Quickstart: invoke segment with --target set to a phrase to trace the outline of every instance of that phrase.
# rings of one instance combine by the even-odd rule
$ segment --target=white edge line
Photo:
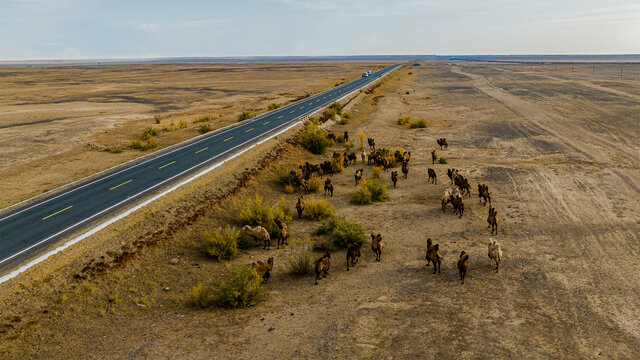
[[[217,163],[189,178],[184,180],[170,188],[162,192],[124,212],[93,228],[51,251],[44,254],[4,276],[0,277],[0,284],[5,282],[15,277],[26,270],[43,261],[55,254],[62,251],[88,237],[94,234],[108,226],[138,210],[152,202],[162,197],[219,167],[228,161],[231,160],[257,146],[279,135],[302,123],[298,121],[293,124],[278,132],[273,134],[257,143],[250,146]],[[56,234],[12,256],[13,257],[57,235]],[[115,205],[96,214],[92,217],[98,216],[102,213],[121,203]],[[76,227],[79,223],[70,227]],[[84,222],[91,218],[81,221]],[[243,143],[237,146],[245,145]],[[235,149],[233,148],[227,151]],[[163,183],[155,185],[157,186]]]
[[[299,104],[299,102],[294,102],[272,111],[261,114],[243,123],[233,123],[216,130],[215,132],[207,134],[203,134],[172,145],[160,150],[138,157],[99,172],[74,181],[30,198],[11,205],[0,210],[0,221],[3,221],[32,208],[43,204],[60,197],[123,172],[147,163],[148,162],[165,156],[182,149],[179,145],[186,147],[198,144],[206,140],[225,133],[231,130],[235,129],[262,119],[269,115],[273,115],[286,110]],[[33,204],[13,213],[3,217],[1,213],[26,202],[43,197],[47,194],[70,187],[74,184],[81,182],[87,179],[97,177],[101,174],[120,167],[123,168],[102,178],[97,178],[81,186],[66,191],[62,191],[57,195],[43,201]],[[335,87],[312,96],[310,100],[314,99],[325,93],[335,89]],[[311,111],[314,113],[318,110],[326,107],[326,103]],[[359,89],[374,83],[382,77],[379,78],[358,88]],[[141,161],[137,164],[129,167],[125,165],[137,161]],[[356,91],[354,91],[334,101],[338,101]],[[390,71],[382,75],[384,78]],[[337,87],[341,87],[349,83],[345,83]],[[356,81],[361,79],[351,80]]]
[[[56,248],[23,265],[0,278],[0,284],[1,284],[13,278],[37,264],[60,252],[103,229],[121,219],[122,219],[152,202],[162,197],[217,168],[227,162],[257,146],[277,136],[302,123],[296,119],[293,124],[276,133],[273,134],[246,148],[223,160],[209,167],[193,176],[154,196],[147,200],[91,229],[75,238]],[[53,235],[1,261],[0,263],[4,262],[54,237],[107,211],[129,200],[126,199],[121,202],[116,204]],[[201,166],[201,163],[191,168],[184,171],[133,196],[134,197],[150,190],[187,172],[196,167]],[[218,155],[219,156],[223,155],[253,140],[251,139]],[[359,88],[371,85],[390,73],[393,69],[375,80]],[[337,101],[345,98],[358,90],[355,90],[334,101]],[[320,110],[315,108],[314,112]]]
[[[115,204],[90,216],[42,240],[0,261],[1,264],[33,248],[69,230],[102,214],[126,202],[131,198],[137,197],[167,182],[188,172],[193,169],[206,163],[208,161],[204,161],[189,168],[159,183],[155,184],[136,194],[130,196],[126,199]],[[257,136],[233,147],[215,156],[215,157],[219,157],[240,147],[262,136]],[[280,132],[272,136],[276,136],[282,132]],[[285,126],[283,124],[279,127]],[[270,139],[271,137],[266,138]],[[218,164],[224,163],[222,162]]]
[[[0,209],[0,218],[2,213],[21,204],[29,202],[36,199],[44,197],[48,194],[68,188],[75,184],[91,178],[95,178],[102,174],[123,166],[123,168],[103,178],[93,180],[82,186],[66,191],[61,192],[60,194],[44,201],[33,205],[2,218],[0,220],[5,220],[31,208],[37,206],[84,187],[93,183],[107,178],[146,163],[150,161],[170,154],[182,148],[181,146],[188,146],[197,144],[212,137],[222,134],[234,129],[259,120],[271,115],[277,114],[297,105],[304,100],[300,100],[283,106],[275,110],[265,112],[252,118],[245,122],[240,123],[236,122],[217,129],[213,132],[196,136],[151,153],[129,160],[125,162],[58,187],[43,193],[21,201]],[[317,98],[322,95],[336,88],[332,88],[311,96],[310,100]],[[126,165],[137,161],[141,162],[130,167],[126,167]],[[357,81],[358,79],[351,81]]]

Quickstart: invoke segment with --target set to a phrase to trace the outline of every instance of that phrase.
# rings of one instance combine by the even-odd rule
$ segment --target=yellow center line
[[[196,154],[206,150],[209,148],[207,147],[204,148],[199,150],[195,152]]]
[[[233,137],[234,136],[230,137],[224,140],[223,142],[225,142],[233,138]]]
[[[111,188],[108,190],[112,190],[117,188],[128,183],[132,181],[133,180],[129,180],[125,182]]]
[[[283,116],[282,115],[277,118],[279,119],[283,117]]]
[[[265,125],[271,122],[269,121],[265,122],[262,124]],[[282,116],[281,115],[281,117],[282,117]]]
[[[177,162],[176,161],[172,161],[174,162],[171,162],[160,167],[157,169],[161,169],[168,166],[173,164]]]
[[[247,130],[244,132],[246,133],[251,131],[255,128],[251,128]]]
[[[44,220],[53,216],[67,210],[73,206],[68,206],[67,208],[60,210],[54,213],[43,218],[41,219]]]
[[[301,106],[300,109],[303,109],[304,107],[305,106]]]
[[[292,110],[291,112],[290,110],[290,113],[294,113],[295,111],[296,110]]]

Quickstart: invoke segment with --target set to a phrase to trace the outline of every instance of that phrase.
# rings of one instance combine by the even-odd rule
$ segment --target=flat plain
[[[300,193],[286,194],[277,180],[278,174],[295,168],[300,160],[317,163],[346,148],[337,143],[323,155],[311,155],[296,144],[294,133],[241,156],[237,161],[74,248],[0,288],[0,354],[4,358],[169,358],[178,359],[223,358],[634,358],[640,349],[640,264],[640,125],[640,65],[625,65],[622,77],[619,65],[588,65],[570,64],[538,66],[459,62],[425,63],[400,69],[374,89],[351,98],[345,108],[353,115],[349,123],[330,127],[335,134],[362,132],[380,147],[412,151],[408,179],[401,177],[395,190],[386,171],[380,181],[387,187],[388,201],[362,206],[351,204],[355,168],[364,168],[366,179],[372,175],[372,167],[360,162],[333,176],[334,197],[307,193],[306,199],[325,198],[338,213],[363,224],[367,232],[380,233],[386,245],[381,261],[377,263],[367,240],[360,263],[346,273],[344,248],[333,253],[329,276],[314,287],[314,274],[295,276],[287,270],[288,249],[264,251],[259,247],[241,251],[237,259],[227,262],[210,260],[203,249],[202,232],[237,223],[237,204],[260,193],[267,205],[283,201],[295,213],[294,204]],[[190,302],[190,293],[196,284],[267,256],[276,258],[265,301],[244,309],[195,308]],[[466,208],[461,219],[439,206],[443,191],[451,186],[445,171],[455,167],[471,181],[472,197],[464,197]],[[486,222],[488,206],[480,204],[476,191],[478,182],[488,184],[499,219],[499,234],[491,235]],[[294,218],[288,225],[293,237],[323,241],[314,232],[321,221]],[[432,274],[424,259],[427,236],[439,244],[444,258],[441,274]],[[159,240],[124,262],[116,263],[114,253],[139,239]],[[504,255],[499,273],[490,264],[486,246],[491,236],[502,244]],[[462,249],[470,255],[470,270],[462,286],[455,263]],[[397,118],[408,115],[429,121],[426,129],[414,129],[396,124]],[[85,266],[105,261],[107,270],[85,279],[74,278]],[[427,168],[436,170],[439,184],[427,183]],[[431,164],[431,150],[447,160],[447,164]],[[441,151],[435,141],[447,137],[450,149]],[[88,142],[80,135],[78,144]]]
[[[214,129],[234,123],[242,110],[257,113],[265,112],[269,104],[283,105],[309,93],[315,93],[360,76],[364,64],[343,63],[281,64],[189,64],[87,66],[16,68],[0,68],[0,168],[0,177],[3,181],[0,209],[150,152],[132,149],[131,144],[140,137],[145,128],[151,127],[159,131],[156,150],[196,136],[201,125],[208,124]],[[206,115],[211,117],[199,123]]]

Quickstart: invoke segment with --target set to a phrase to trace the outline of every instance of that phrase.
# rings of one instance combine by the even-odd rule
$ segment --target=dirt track
[[[346,273],[343,250],[334,254],[329,277],[315,287],[311,276],[300,278],[286,274],[284,252],[275,251],[276,267],[269,282],[268,301],[243,311],[197,310],[182,302],[175,304],[175,296],[187,297],[189,289],[206,274],[225,272],[224,266],[205,259],[188,234],[177,236],[174,242],[114,276],[96,282],[103,291],[92,298],[56,307],[62,315],[40,322],[36,329],[11,342],[11,355],[39,355],[44,358],[126,358],[375,358],[635,358],[640,348],[640,236],[640,164],[638,99],[592,85],[590,79],[566,79],[559,76],[473,64],[450,65],[428,64],[403,71],[353,107],[354,124],[346,126],[353,135],[360,130],[384,147],[401,147],[413,153],[408,180],[401,179],[394,190],[386,172],[382,177],[390,198],[386,203],[359,207],[348,203],[353,187],[353,167],[334,177],[335,195],[330,200],[339,213],[363,223],[369,232],[381,233],[387,246],[379,264],[366,243],[360,264]],[[500,223],[496,239],[503,244],[504,260],[498,275],[488,264],[486,208],[477,202],[476,189],[479,182],[489,184]],[[466,210],[462,219],[440,209],[440,196],[449,183],[445,169],[454,167],[470,179],[473,197],[465,198]],[[112,289],[149,288],[151,309],[144,311],[126,301],[117,314],[98,315],[94,308]],[[276,171],[266,171],[242,196],[260,192],[270,203],[280,198],[281,190],[273,181]],[[440,244],[444,258],[440,276],[425,268],[424,251],[427,235]],[[429,119],[428,129],[404,129],[395,124],[397,117],[408,114]],[[461,249],[470,254],[471,268],[464,286],[460,284],[455,264]],[[440,136],[449,139],[449,151],[437,151],[449,165],[431,165],[430,153]],[[291,222],[291,232],[302,237],[318,225],[307,220]],[[231,219],[223,209],[196,227],[207,228]],[[267,255],[257,249],[245,253],[233,264],[240,265]],[[427,167],[436,168],[439,185],[427,184]],[[280,163],[287,166],[302,155],[294,149]],[[171,285],[172,293],[164,294],[146,283]],[[640,88],[639,82],[621,81],[631,95]],[[168,259],[179,253],[183,260],[178,268],[166,264]],[[37,350],[29,345],[46,336]],[[369,177],[372,168],[358,164]],[[286,196],[292,208],[296,195]]]

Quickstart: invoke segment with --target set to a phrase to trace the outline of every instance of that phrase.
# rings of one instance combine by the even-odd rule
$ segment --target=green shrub
[[[201,283],[193,288],[191,294],[191,300],[193,305],[199,307],[207,307],[214,304],[219,306],[231,308],[245,307],[256,303],[264,298],[265,290],[262,286],[262,278],[256,273],[254,269],[248,266],[242,266],[231,271],[227,277],[221,276],[216,278],[207,285]]]
[[[268,110],[269,111],[277,109],[281,106],[280,105],[273,103],[271,104],[269,104],[267,108]]]
[[[448,163],[446,159],[447,158],[444,158],[440,157],[438,161],[439,164],[446,164]]]
[[[305,202],[305,216],[311,219],[318,219],[325,218],[331,216],[335,212],[331,204],[327,201],[323,199],[307,199]]]
[[[208,255],[217,260],[232,260],[238,253],[237,240],[240,235],[240,231],[234,227],[227,227],[225,228],[220,228],[216,229],[211,232],[205,232],[201,235],[201,239],[204,243]]]
[[[333,237],[335,245],[346,248],[356,243],[363,243],[366,239],[366,235],[364,227],[359,223],[351,221],[341,216],[334,216],[336,215],[330,217],[327,221],[316,230],[316,233],[321,234],[329,234]]]
[[[142,144],[140,140],[135,140],[131,142],[131,147],[135,149],[142,149]]]
[[[157,147],[158,145],[157,141],[153,138],[150,138],[146,143],[144,147],[143,148],[144,150],[153,149]]]
[[[324,183],[323,182],[319,177],[315,176],[311,176],[309,180],[307,182],[307,190],[310,192],[317,192],[315,193],[322,191]]]
[[[380,184],[379,179],[375,177],[370,177],[372,178],[367,179],[365,183],[361,185],[359,189],[355,191],[352,195],[351,202],[358,205],[368,205],[374,202],[381,202],[386,200],[386,188],[384,185]]]
[[[157,136],[159,133],[160,132],[156,129],[152,127],[147,127],[143,132],[140,138],[142,140],[148,140],[153,136]]]
[[[427,120],[423,118],[422,118],[411,122],[410,127],[411,128],[426,128],[427,126]]]
[[[332,239],[326,238],[315,242],[313,247],[315,251],[320,251],[324,252],[328,251],[333,252],[337,250],[337,248]]]
[[[220,306],[233,308],[244,307],[254,304],[264,298],[265,291],[262,285],[262,278],[257,274],[255,270],[247,266],[243,266],[231,271],[228,278],[218,277],[212,283],[212,291],[216,304]]]
[[[342,118],[347,120],[348,121],[350,120],[352,116],[351,115],[349,112],[343,112],[341,116]]]
[[[354,146],[353,142],[350,141],[346,141],[344,144],[346,150],[351,150]]]
[[[336,113],[335,109],[331,108],[327,108],[322,112],[321,119],[324,121],[331,120],[335,120],[336,118]]]
[[[378,167],[377,166],[373,166],[372,168],[373,174],[374,177],[379,179],[381,176],[381,175],[383,168],[382,166]]]
[[[363,185],[369,190],[371,194],[371,198],[373,202],[381,202],[386,200],[386,186],[381,184],[377,178],[372,177],[367,180],[367,182]]]
[[[242,225],[261,226],[265,228],[273,238],[278,235],[279,229],[274,220],[278,217],[286,223],[291,221],[290,209],[286,206],[283,198],[277,206],[271,207],[263,204],[263,199],[257,193],[255,199],[248,199],[243,202],[234,204],[239,211],[238,219]]]
[[[247,110],[243,111],[238,115],[238,121],[243,121],[251,118],[255,116],[255,114]]]
[[[409,115],[406,115],[408,116],[398,118],[397,123],[398,125],[402,126],[410,123],[412,119],[413,118]]]
[[[283,185],[290,185],[293,183],[294,177],[289,171],[284,170],[280,172],[278,176],[278,181]]]
[[[318,119],[312,116],[311,115],[308,119],[308,121],[316,125],[321,125],[322,123],[323,122]]]
[[[209,306],[212,302],[212,295],[210,286],[206,286],[202,283],[200,283],[193,287],[190,294],[191,302],[194,306],[203,308]]]
[[[312,153],[317,155],[319,154],[323,154],[330,145],[331,143],[327,136],[326,130],[325,131],[314,124],[307,122],[304,129],[301,133],[299,143],[306,149]]]
[[[212,128],[210,124],[203,124],[199,126],[198,130],[200,134],[204,134],[208,132],[212,131]]]
[[[306,236],[304,240],[295,239],[291,241],[287,257],[289,270],[294,274],[299,275],[305,275],[310,269],[312,261],[312,255],[311,250],[312,250],[310,237]]]
[[[341,117],[339,121],[337,123],[341,125],[345,125],[349,123],[349,119],[342,117]]]
[[[240,249],[246,249],[254,247],[256,244],[256,240],[243,231],[240,231],[240,233],[236,241],[237,243],[237,247]]]
[[[335,158],[332,157],[331,159],[332,171],[334,174],[338,173],[342,173],[344,170],[344,155],[341,154],[339,157]]]
[[[184,120],[179,120],[178,128],[186,128],[188,127],[188,123]]]
[[[160,115],[155,115],[154,118],[156,124],[160,124],[161,123],[161,119]]]
[[[341,115],[343,109],[343,105],[341,103],[337,102],[334,101],[331,105],[328,106],[329,109],[333,109],[337,115]]]
[[[372,204],[372,200],[371,193],[366,186],[361,186],[360,188],[355,191],[352,195],[351,200],[352,203],[358,205],[367,205]]]
[[[343,134],[341,134],[336,137],[336,142],[342,144],[346,142],[346,140]]]

